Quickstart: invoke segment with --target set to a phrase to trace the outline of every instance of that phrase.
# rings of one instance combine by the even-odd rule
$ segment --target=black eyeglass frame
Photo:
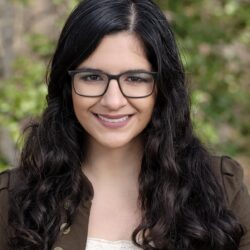
[[[117,81],[119,88],[123,96],[127,98],[145,98],[149,96],[154,92],[156,79],[157,79],[157,72],[152,72],[139,70],[122,72],[123,73],[117,74],[109,74],[105,72],[97,70],[75,69],[77,70],[69,70],[68,73],[71,76],[72,84],[74,91],[77,95],[85,97],[100,97],[104,95],[107,91],[111,80],[113,79]],[[146,73],[152,75],[154,80],[153,85],[153,87],[151,93],[145,96],[138,96],[140,97],[133,96],[129,96],[124,94],[119,81],[120,77],[125,74],[129,74],[127,73]],[[102,94],[93,96],[85,95],[77,93],[73,81],[75,80],[73,79],[75,74],[83,72],[90,72],[90,71],[94,73],[100,73],[106,75],[108,78],[107,86]]]

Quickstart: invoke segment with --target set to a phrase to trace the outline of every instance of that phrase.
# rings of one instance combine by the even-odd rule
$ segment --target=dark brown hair
[[[143,217],[141,223],[133,233],[133,242],[144,249],[207,250],[236,250],[242,235],[242,229],[232,214],[225,207],[222,191],[211,170],[210,155],[194,135],[190,119],[189,102],[185,81],[185,76],[173,34],[163,13],[152,0],[87,0],[80,3],[69,17],[62,31],[49,71],[47,105],[40,122],[32,125],[21,155],[20,168],[23,183],[14,189],[10,197],[9,223],[12,228],[10,243],[11,249],[49,250],[56,239],[64,211],[63,207],[64,201],[69,200],[69,208],[65,214],[69,226],[73,223],[77,207],[86,194],[90,192],[90,187],[82,173],[81,167],[84,162],[87,149],[85,143],[85,133],[76,118],[72,107],[71,82],[67,71],[74,69],[93,52],[105,35],[126,30],[139,36],[144,44],[148,59],[157,73],[157,97],[151,121],[143,132],[145,144],[139,179],[140,187],[140,200]],[[137,243],[137,233],[142,233],[143,241]]]

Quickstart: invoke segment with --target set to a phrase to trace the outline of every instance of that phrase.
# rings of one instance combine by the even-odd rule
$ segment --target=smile
[[[108,115],[94,114],[97,119],[104,127],[113,128],[118,128],[126,126],[129,122],[132,116],[133,115],[118,115],[114,116]]]
[[[129,116],[128,115],[120,118],[108,118],[98,114],[97,116],[102,120],[105,121],[113,123],[123,122],[127,120],[128,120]]]

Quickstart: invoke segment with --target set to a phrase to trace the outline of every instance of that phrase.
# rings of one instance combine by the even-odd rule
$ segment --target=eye
[[[153,77],[149,74],[145,73],[139,73],[137,74],[132,74],[126,75],[124,80],[129,83],[137,83],[135,84],[142,83],[148,83],[153,81]]]
[[[136,76],[128,76],[126,80],[130,82],[142,82],[145,80],[143,78]]]
[[[86,81],[97,81],[102,80],[102,77],[99,75],[95,74],[94,76],[94,74],[92,75],[83,76],[80,78]]]
[[[82,81],[88,82],[92,82],[103,81],[104,79],[102,75],[97,73],[89,72],[82,72],[78,74],[78,79]]]

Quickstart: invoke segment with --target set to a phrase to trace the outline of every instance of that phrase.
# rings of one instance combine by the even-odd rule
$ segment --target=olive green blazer
[[[214,157],[213,162],[213,171],[223,189],[228,208],[232,210],[244,228],[245,233],[241,240],[239,250],[250,250],[250,197],[246,187],[243,183],[243,171],[241,166],[235,161],[228,157],[224,156],[222,157]],[[86,242],[87,238],[88,222],[92,196],[88,199],[83,199],[83,200],[78,208],[75,219],[71,227],[66,230],[64,229],[64,225],[62,222],[60,233],[52,249],[55,250],[81,250],[85,249]],[[0,250],[9,250],[7,243],[8,237],[8,192],[16,181],[15,170],[8,170],[0,174]],[[67,209],[66,205],[64,209]]]

